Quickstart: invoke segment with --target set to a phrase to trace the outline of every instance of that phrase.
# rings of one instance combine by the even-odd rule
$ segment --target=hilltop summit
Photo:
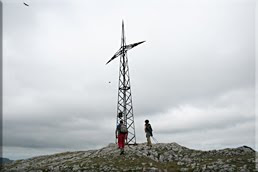
[[[238,171],[242,172],[255,171],[255,152],[252,148],[245,146],[234,148],[230,148],[219,150],[203,151],[190,149],[175,143],[157,143],[159,144],[154,144],[152,148],[147,147],[146,144],[139,144],[136,146],[126,146],[125,149],[126,155],[120,155],[120,151],[115,144],[110,144],[107,146],[97,150],[93,150],[72,152],[67,152],[50,155],[36,157],[23,160],[17,160],[4,165],[2,170],[8,172],[13,171],[21,172],[24,171],[35,171],[40,172],[51,171],[55,172],[64,171],[88,172],[89,171],[151,171],[155,172],[162,171],[189,171],[194,172],[223,171]]]

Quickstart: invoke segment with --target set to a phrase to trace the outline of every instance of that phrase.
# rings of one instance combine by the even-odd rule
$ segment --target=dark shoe
[[[124,151],[122,151],[121,150],[120,155],[123,155],[124,153]]]

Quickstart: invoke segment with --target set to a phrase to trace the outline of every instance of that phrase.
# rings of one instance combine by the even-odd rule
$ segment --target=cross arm
[[[139,42],[127,45],[124,46],[124,50],[125,52],[135,47],[136,46],[141,44],[145,42],[146,41],[142,41],[140,42]],[[115,54],[106,64],[107,64],[119,56],[123,53],[123,45]]]

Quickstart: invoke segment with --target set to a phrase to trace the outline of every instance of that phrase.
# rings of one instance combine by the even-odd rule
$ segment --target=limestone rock
[[[134,146],[125,146],[125,155],[120,155],[120,151],[115,143],[110,143],[109,145],[98,150],[94,150],[71,152],[67,152],[56,154],[36,157],[23,160],[17,160],[3,165],[2,171],[11,172],[23,172],[28,171],[39,172],[48,171],[52,172],[67,171],[86,172],[105,171],[151,171],[155,172],[168,171],[191,171],[195,172],[210,171],[220,171],[222,172],[227,171],[229,172],[238,171],[242,172],[255,171],[255,163],[256,165],[255,156],[256,152],[252,149],[246,146],[239,147],[234,149],[230,148],[219,150],[203,151],[190,149],[182,146],[176,143],[162,143],[154,144],[152,148],[147,147],[145,143]]]

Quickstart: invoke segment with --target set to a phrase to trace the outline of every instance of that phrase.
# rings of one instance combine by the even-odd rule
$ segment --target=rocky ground
[[[257,152],[247,146],[239,147],[240,148],[206,151],[194,150],[181,146],[176,143],[170,143],[166,144],[160,143],[155,145],[151,148],[147,148],[146,144],[139,144],[136,146],[126,146],[125,151],[125,155],[120,155],[120,152],[115,144],[109,144],[108,146],[98,150],[94,150],[73,152],[68,152],[45,156],[41,156],[23,160],[19,160],[3,165],[2,171],[11,172],[21,172],[25,171],[34,172],[41,172],[52,171],[56,172],[63,171],[75,171],[79,172],[98,171],[151,171],[155,172],[162,171],[172,172],[174,171],[197,172],[211,172],[215,171],[224,172],[226,171],[231,172],[239,171],[240,172],[249,172],[258,171],[255,167],[255,155]]]

